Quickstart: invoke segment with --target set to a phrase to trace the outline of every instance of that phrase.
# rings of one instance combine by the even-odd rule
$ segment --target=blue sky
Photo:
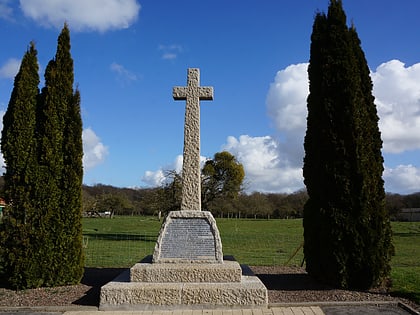
[[[75,82],[81,91],[84,147],[85,184],[91,185],[99,183],[123,187],[148,187],[163,184],[165,170],[181,170],[185,102],[172,100],[172,86],[185,86],[187,68],[198,67],[201,72],[201,86],[214,86],[214,101],[201,102],[201,154],[204,160],[223,150],[231,151],[244,166],[246,174],[245,189],[249,192],[292,192],[304,188],[302,177],[303,139],[306,128],[307,67],[313,20],[317,11],[327,11],[329,0],[311,0],[306,1],[284,0],[181,1],[163,0],[0,0],[0,37],[3,43],[0,53],[0,110],[2,115],[6,109],[20,61],[30,41],[35,41],[41,70],[41,79],[48,61],[55,55],[57,37],[65,20],[69,24],[75,70]],[[348,22],[356,26],[371,71],[384,146],[385,169],[384,178],[386,191],[404,194],[420,191],[420,19],[420,2],[416,0],[395,1],[387,0],[343,0]]]

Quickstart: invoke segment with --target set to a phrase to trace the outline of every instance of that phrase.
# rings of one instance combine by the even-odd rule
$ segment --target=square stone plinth
[[[101,288],[100,301],[100,310],[155,310],[164,309],[168,310],[173,309],[200,309],[258,307],[267,307],[268,301],[267,289],[261,281],[255,276],[242,276],[241,282],[223,283],[154,283],[132,282],[122,282],[112,281]]]
[[[242,271],[238,261],[225,261],[221,263],[187,264],[183,263],[169,263],[165,264],[159,263],[149,264],[151,263],[136,263],[130,270],[130,282],[151,282],[155,283],[160,282],[164,283],[173,282],[214,282],[218,283],[223,282],[241,282]]]

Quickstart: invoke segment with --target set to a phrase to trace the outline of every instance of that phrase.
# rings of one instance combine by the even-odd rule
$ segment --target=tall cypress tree
[[[79,282],[83,274],[84,259],[82,250],[81,193],[83,171],[82,164],[82,122],[80,112],[80,91],[73,92],[73,62],[70,52],[70,35],[68,27],[65,25],[58,38],[56,57],[48,63],[45,73],[45,85],[40,95],[38,88],[39,81],[36,51],[33,44],[23,58],[21,68],[17,76],[8,109],[4,117],[4,127],[2,135],[2,150],[6,164],[6,173],[5,177],[7,200],[10,205],[5,214],[1,242],[6,273],[12,286],[22,288],[71,284]]]
[[[82,131],[82,122],[80,110],[80,93],[77,88],[68,107],[64,128],[63,141],[64,163],[62,189],[62,203],[63,219],[65,223],[65,236],[64,241],[66,250],[63,254],[63,259],[65,256],[65,267],[63,275],[67,277],[66,282],[71,283],[76,283],[82,278],[84,265],[84,256],[82,250],[82,190],[83,168],[82,162],[83,156]]]
[[[18,73],[15,78],[14,86],[6,113],[3,118],[3,126],[1,143],[1,147],[4,159],[7,166],[5,176],[5,186],[6,199],[8,203],[13,203],[14,207],[9,209],[10,213],[15,219],[21,223],[25,223],[29,214],[27,205],[29,205],[31,197],[27,186],[31,177],[31,172],[33,168],[34,159],[33,159],[35,144],[36,108],[39,91],[38,88],[39,82],[37,53],[34,43],[32,41],[30,46],[24,56]]]
[[[378,284],[390,271],[389,263],[393,250],[389,217],[384,208],[383,161],[381,150],[382,143],[378,126],[378,120],[367,63],[354,27],[348,28],[341,0],[331,0],[327,15],[319,12],[315,18],[311,40],[311,56],[308,70],[310,85],[310,92],[307,103],[308,107],[307,130],[304,143],[305,151],[303,174],[309,197],[304,209],[304,250],[307,272],[313,276],[325,282],[344,288],[367,288]]]
[[[14,86],[6,113],[3,118],[3,126],[1,142],[1,148],[6,165],[5,180],[5,191],[6,201],[9,205],[6,209],[2,226],[3,230],[1,244],[3,250],[4,268],[9,281],[12,285],[20,287],[28,285],[26,280],[36,267],[37,261],[32,262],[34,250],[36,251],[31,240],[36,232],[31,227],[36,218],[37,213],[32,203],[33,196],[32,183],[35,177],[36,161],[35,156],[36,140],[35,136],[36,120],[36,109],[39,91],[38,86],[39,82],[37,52],[33,41],[23,57],[19,71],[14,80]]]
[[[70,33],[68,28],[65,24],[63,29],[58,38],[56,57],[48,64],[45,75],[45,86],[42,92],[38,123],[39,129],[39,142],[40,178],[45,188],[39,190],[39,201],[43,201],[45,222],[48,222],[47,231],[50,242],[45,248],[45,255],[49,257],[48,276],[46,273],[46,285],[59,285],[79,282],[83,273],[82,233],[81,224],[81,189],[83,172],[82,167],[82,125],[80,113],[80,91],[73,92],[73,61],[70,51]]]

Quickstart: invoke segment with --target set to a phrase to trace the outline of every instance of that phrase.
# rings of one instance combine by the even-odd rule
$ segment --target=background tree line
[[[174,207],[174,205],[167,202],[166,196],[168,193],[167,186],[151,188],[121,188],[103,184],[97,184],[92,186],[83,185],[82,189],[83,195],[83,208],[84,212],[95,210],[101,212],[113,209],[116,215],[157,215],[159,211],[165,212]],[[218,217],[266,218],[302,218],[303,214],[303,207],[308,197],[305,189],[290,193],[267,193],[255,192],[248,194],[240,193],[235,201],[230,201],[228,205],[224,205],[221,210],[213,209],[213,214]],[[420,192],[406,195],[391,193],[386,193],[385,206],[393,218],[404,208],[420,208]],[[217,203],[223,204],[222,200]]]

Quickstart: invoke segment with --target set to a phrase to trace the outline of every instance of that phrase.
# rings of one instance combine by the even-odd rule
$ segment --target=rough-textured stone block
[[[181,301],[182,284],[178,283],[155,284],[153,283],[127,283],[111,282],[101,288],[100,301],[100,308],[104,310],[107,309],[136,309],[143,304],[144,306],[151,305],[159,306],[162,305],[178,305]]]
[[[242,271],[240,265],[235,261],[225,261],[221,265],[220,263],[202,264],[193,264],[175,263],[161,264],[139,263],[133,266],[130,270],[130,281],[133,282],[241,282]]]
[[[210,308],[228,308],[251,307],[266,307],[268,303],[268,299],[267,290],[261,281],[255,276],[242,276],[242,281],[234,283],[151,283],[129,282],[110,282],[101,288],[100,303],[100,310],[133,310],[197,308],[201,309]]]
[[[268,297],[266,288],[258,278],[254,276],[248,277],[243,275],[241,283],[185,283],[182,290],[181,300],[183,305],[196,305],[207,306],[218,305],[230,308],[241,306],[266,306],[268,302]]]

